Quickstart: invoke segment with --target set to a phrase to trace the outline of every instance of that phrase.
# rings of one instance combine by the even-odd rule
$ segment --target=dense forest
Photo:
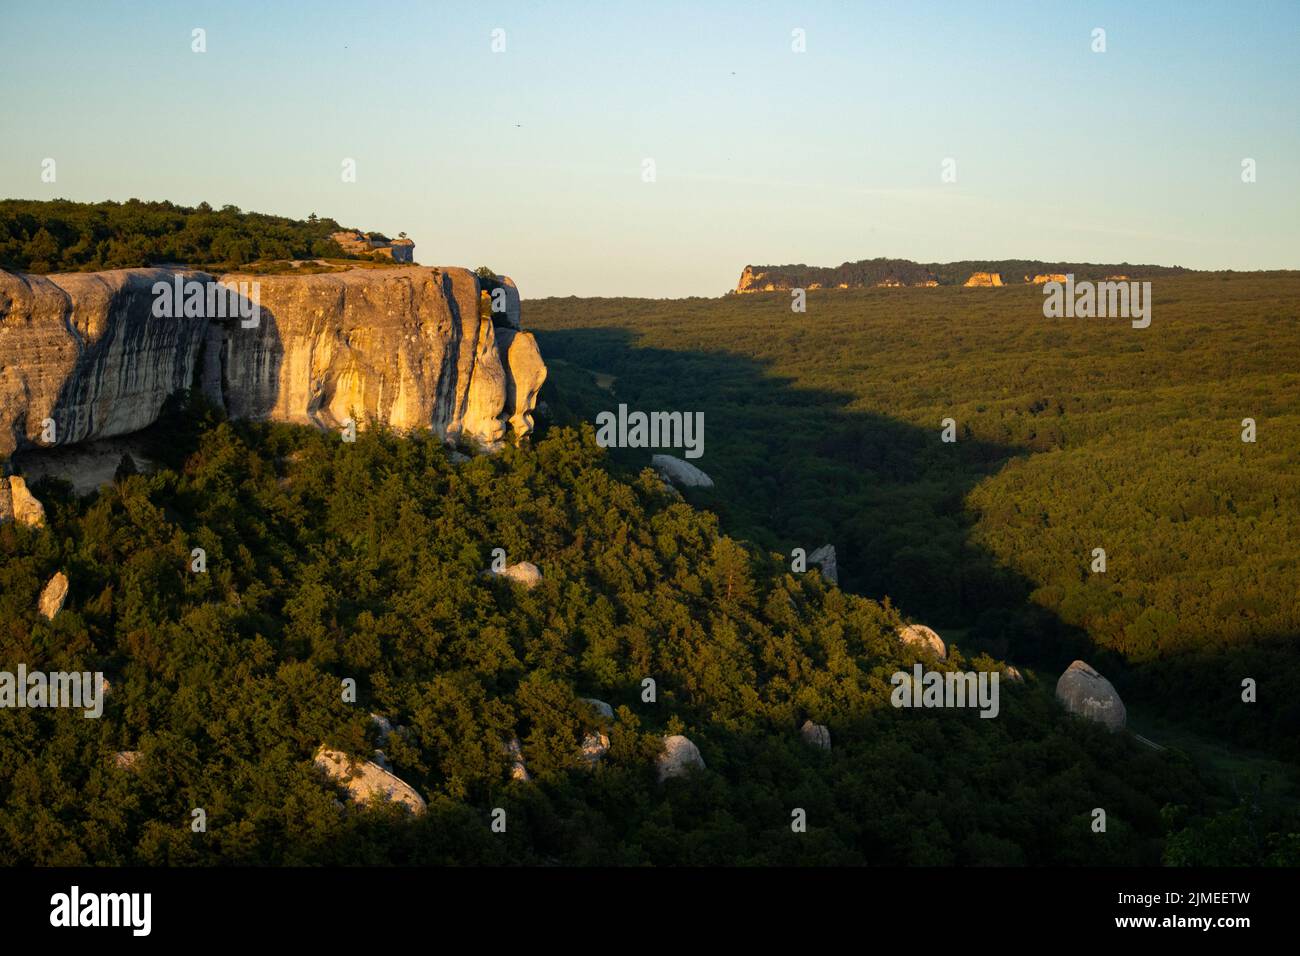
[[[963,285],[974,272],[1000,273],[1005,284],[1022,283],[1040,274],[1072,274],[1078,279],[1100,280],[1115,275],[1124,275],[1131,279],[1160,277],[1188,273],[1185,268],[1149,265],[1046,262],[1035,260],[975,260],[946,263],[920,263],[903,259],[878,258],[844,263],[837,267],[820,267],[801,264],[753,266],[749,268],[779,289],[806,288],[816,285],[832,289],[844,285],[850,288],[870,287],[886,283],[897,283],[908,286],[934,281],[939,285]]]
[[[689,492],[690,501],[718,513],[725,531],[780,552],[834,543],[845,589],[882,599],[975,647],[1058,672],[1073,658],[1083,656],[1115,682],[1134,716],[1165,716],[1207,734],[1300,763],[1300,321],[1300,275],[1237,273],[1170,277],[1155,282],[1151,328],[1136,331],[1124,320],[1044,320],[1041,288],[811,291],[806,314],[792,313],[788,295],[730,296],[714,300],[554,299],[529,302],[529,316],[553,371],[545,397],[580,421],[624,401],[633,409],[704,412],[706,440],[699,464],[717,485]],[[645,465],[646,451],[614,451],[611,458],[630,470]],[[1241,702],[1241,681],[1258,681],[1258,703]],[[1257,441],[1241,441],[1246,417],[1257,422]],[[954,419],[956,443],[940,440],[945,418]],[[1106,572],[1092,572],[1096,547],[1106,551]],[[603,392],[591,372],[614,384]]]
[[[178,264],[221,271],[235,269],[253,262],[313,258],[352,258],[329,236],[341,228],[334,220],[311,216],[305,220],[242,211],[232,204],[216,209],[205,203],[189,208],[165,201],[148,203],[134,198],[123,202],[79,203],[65,200],[45,201],[0,199],[0,268],[35,273],[91,271],[163,264]]]
[[[981,864],[1297,863],[1296,823],[1280,810],[1203,778],[1178,751],[1157,752],[1064,713],[1051,698],[1052,673],[1003,686],[997,720],[958,710],[899,710],[889,706],[889,674],[918,658],[894,636],[898,610],[828,585],[817,572],[792,574],[787,560],[720,533],[717,518],[682,501],[647,470],[617,478],[591,430],[554,427],[534,445],[456,462],[434,437],[367,430],[354,444],[304,427],[226,422],[191,395],[146,434],[149,475],[124,460],[115,483],[80,500],[53,478],[38,483],[48,526],[0,525],[0,657],[34,668],[104,670],[112,688],[98,721],[64,710],[0,709],[0,854],[10,863],[192,864],[196,863]],[[348,807],[310,759],[320,742],[363,755],[376,746],[371,711],[406,729],[385,746],[395,772],[428,799],[428,813],[412,818],[397,806]],[[653,767],[662,733],[684,732],[699,746],[708,769],[659,785]],[[609,753],[590,766],[578,748],[593,719],[580,697],[598,696],[615,706]],[[484,574],[494,547],[541,567],[543,582],[531,591]],[[49,622],[34,610],[42,584],[61,568],[72,582],[67,607]],[[830,726],[830,753],[806,746],[797,730],[806,717]],[[943,669],[1000,667],[956,641]],[[532,782],[511,781],[505,740],[518,737]],[[507,810],[507,833],[491,832],[491,811]],[[207,572],[191,571],[192,548],[206,549]],[[206,809],[207,832],[191,831],[193,807]],[[807,833],[791,832],[793,809],[806,810]],[[1092,810],[1107,810],[1107,832],[1092,832]],[[355,704],[340,697],[344,677],[359,685]],[[114,764],[121,750],[141,752],[134,766]],[[642,698],[644,678],[658,682],[655,702]]]

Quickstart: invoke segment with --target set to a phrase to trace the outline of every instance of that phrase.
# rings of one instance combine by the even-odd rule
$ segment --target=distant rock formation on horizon
[[[801,264],[779,265],[745,265],[734,291],[738,294],[783,291],[799,288],[807,290],[955,286],[967,285],[988,286],[1003,285],[1007,276],[1024,275],[1026,284],[1040,284],[1047,281],[1063,281],[1063,275],[1073,274],[1077,280],[1102,280],[1120,274],[1127,278],[1182,274],[1192,270],[1176,266],[1044,262],[1036,260],[997,260],[944,263],[919,263],[905,259],[878,258],[844,263],[836,267],[818,267]],[[999,277],[997,281],[971,281],[981,275]]]

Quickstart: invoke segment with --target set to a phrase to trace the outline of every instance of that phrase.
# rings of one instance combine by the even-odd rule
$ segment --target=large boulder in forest
[[[375,763],[358,759],[340,751],[332,750],[322,745],[315,754],[314,763],[332,780],[345,786],[354,802],[365,803],[372,800],[388,800],[401,804],[415,814],[423,813],[426,808],[425,801],[412,787]]]
[[[52,620],[64,606],[69,588],[69,583],[65,574],[60,571],[53,576],[42,591],[39,600],[39,611],[48,620]]]
[[[118,769],[129,770],[135,768],[140,759],[141,755],[141,751],[119,751],[114,754],[113,760],[114,766]]]
[[[837,555],[833,545],[827,544],[813,551],[808,557],[808,563],[819,566],[823,577],[831,583],[838,585]]]
[[[45,515],[42,503],[31,494],[23,477],[16,475],[5,476],[0,473],[0,523],[11,520],[36,528],[43,527]]]
[[[520,562],[506,567],[500,572],[490,571],[489,573],[505,578],[530,590],[540,584],[542,579],[541,573],[537,566],[529,562]]]
[[[652,467],[656,469],[663,477],[682,487],[713,487],[713,481],[705,472],[686,461],[671,455],[663,454],[653,454],[651,461]]]
[[[604,757],[609,750],[610,742],[608,735],[600,732],[593,732],[585,736],[582,745],[582,752],[584,759],[591,763],[595,763]]]
[[[803,741],[810,746],[827,751],[831,750],[831,740],[829,730],[825,725],[815,723],[809,719],[804,722],[800,731]]]
[[[897,634],[905,644],[927,648],[941,659],[946,658],[946,645],[940,636],[932,629],[924,625],[914,624],[897,627]]]
[[[680,777],[685,775],[693,769],[705,769],[705,764],[697,746],[685,736],[679,735],[664,736],[664,749],[657,761],[658,778],[661,783],[670,778]]]
[[[1126,722],[1126,709],[1119,696],[1110,682],[1089,665],[1081,660],[1075,660],[1062,675],[1058,681],[1055,694],[1067,711],[1097,722],[1112,730],[1122,729]]]

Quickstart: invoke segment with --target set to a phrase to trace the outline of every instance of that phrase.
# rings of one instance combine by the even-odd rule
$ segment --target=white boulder
[[[828,751],[832,748],[829,730],[825,725],[814,723],[810,719],[805,721],[801,728],[801,736],[805,743],[816,748]]]
[[[897,634],[904,643],[930,649],[940,659],[946,658],[946,646],[942,639],[933,629],[920,624],[898,626]]]
[[[47,620],[52,620],[63,607],[68,593],[69,583],[65,574],[60,571],[53,576],[44,588],[39,599],[39,611]]]
[[[410,786],[379,765],[350,756],[344,752],[332,750],[322,745],[315,754],[314,763],[332,780],[345,786],[354,802],[364,803],[374,800],[388,800],[401,804],[413,813],[418,814],[424,812],[426,805],[422,797]]]
[[[838,585],[837,557],[834,545],[827,544],[812,552],[808,557],[808,563],[819,566],[823,577],[831,583]]]
[[[697,746],[683,735],[672,735],[663,737],[664,749],[657,759],[658,778],[661,783],[670,778],[682,777],[694,769],[705,769],[705,764]]]
[[[1059,678],[1056,688],[1055,695],[1067,711],[1097,722],[1112,730],[1122,729],[1126,722],[1126,709],[1119,696],[1110,682],[1089,665],[1081,660],[1075,660]]]
[[[713,487],[713,481],[705,472],[682,459],[667,454],[654,454],[651,460],[652,466],[666,478],[678,485],[685,487]]]

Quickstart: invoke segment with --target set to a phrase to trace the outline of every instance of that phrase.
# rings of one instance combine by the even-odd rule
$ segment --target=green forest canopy
[[[810,291],[805,314],[792,313],[788,296],[734,296],[676,301],[572,298],[529,301],[528,315],[553,374],[545,398],[585,421],[623,401],[635,409],[704,412],[706,440],[701,466],[717,485],[690,493],[691,502],[717,512],[726,531],[780,552],[834,543],[845,589],[893,603],[946,634],[954,628],[1001,657],[1059,671],[1083,656],[1115,682],[1127,702],[1163,711],[1208,733],[1300,763],[1300,337],[1300,274],[1233,274],[1170,276],[1153,282],[1153,325],[1136,331],[1124,320],[1045,320],[1041,287]],[[1249,675],[1264,688],[1256,705],[1241,704],[1241,680]],[[632,470],[646,463],[646,452],[614,452],[613,459]],[[1107,551],[1107,573],[1091,574],[1092,550]],[[615,377],[612,393],[593,387],[590,371]],[[957,443],[940,442],[941,420],[957,423]],[[1258,442],[1241,441],[1243,418],[1258,422]]]
[[[535,445],[454,464],[436,438],[367,431],[354,444],[301,426],[226,423],[193,398],[152,431],[153,475],[122,473],[113,485],[80,501],[55,480],[39,483],[49,526],[0,525],[0,657],[48,669],[105,670],[113,688],[102,720],[51,710],[0,710],[0,853],[13,864],[321,863],[832,864],[1296,862],[1295,826],[1274,809],[1261,816],[1200,777],[1177,752],[1158,753],[1065,714],[1051,698],[1051,679],[1003,686],[1001,716],[983,720],[972,711],[901,711],[888,706],[889,675],[916,658],[894,635],[897,611],[827,585],[818,573],[790,574],[787,561],[720,534],[715,517],[679,501],[648,470],[623,481],[611,475],[590,430],[555,429]],[[363,756],[375,745],[369,711],[407,729],[384,746],[396,773],[427,797],[429,812],[409,820],[398,807],[344,810],[310,758],[321,741]],[[653,772],[661,733],[684,732],[701,748],[708,770],[659,786]],[[616,707],[608,756],[592,768],[578,750],[593,718],[581,697],[602,697]],[[541,567],[544,581],[532,592],[483,575],[495,546]],[[68,607],[49,623],[33,607],[44,580],[61,568],[72,582]],[[834,749],[826,754],[801,742],[797,728],[806,717],[830,725]],[[998,662],[957,645],[938,667],[996,669]],[[518,736],[533,782],[511,782],[505,740]],[[508,837],[490,833],[490,810],[508,809]],[[357,679],[360,701],[341,702],[341,678]],[[190,573],[191,548],[207,550],[208,572]],[[1108,809],[1108,833],[1092,833],[1092,808]],[[190,831],[191,808],[206,808],[208,832]],[[808,833],[791,833],[791,808],[807,811]],[[118,750],[142,752],[130,769],[113,764]],[[658,701],[641,700],[644,677],[657,679]]]
[[[370,259],[347,254],[329,235],[341,229],[337,221],[310,216],[307,221],[243,211],[231,204],[215,209],[205,202],[191,208],[168,202],[145,202],[134,198],[123,202],[78,203],[66,200],[41,201],[9,199],[0,201],[0,268],[36,273],[102,270],[164,264],[178,264],[215,270],[229,270],[260,261],[321,258]]]

